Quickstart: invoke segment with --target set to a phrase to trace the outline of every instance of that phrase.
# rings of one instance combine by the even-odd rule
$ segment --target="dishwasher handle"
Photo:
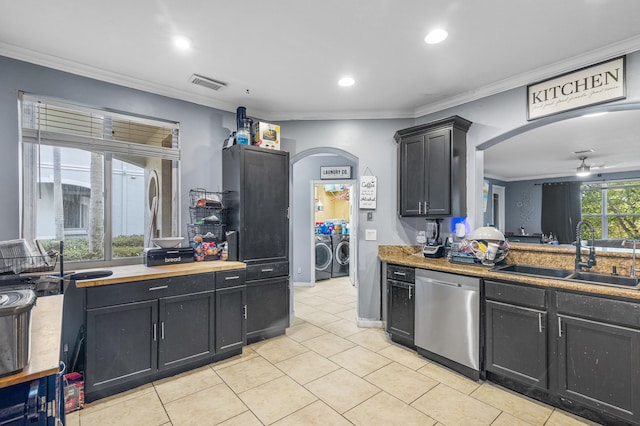
[[[419,277],[420,280],[430,284],[443,285],[451,287],[462,287],[462,284],[458,283],[454,283],[437,280],[430,278],[423,277]]]

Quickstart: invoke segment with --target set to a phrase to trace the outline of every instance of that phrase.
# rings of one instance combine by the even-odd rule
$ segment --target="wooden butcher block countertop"
[[[197,262],[157,266],[146,266],[142,264],[132,265],[116,266],[109,268],[100,268],[100,270],[108,269],[114,273],[110,276],[76,281],[76,287],[81,288],[100,286],[153,279],[205,273],[237,269],[246,269],[246,264],[242,262],[232,261],[205,261],[201,262]],[[84,272],[97,271],[98,269],[77,270],[76,273]]]
[[[22,383],[56,374],[59,370],[60,341],[62,326],[63,305],[64,295],[53,295],[55,296],[39,297],[31,311],[31,342],[29,363],[21,372],[0,378],[0,388]]]

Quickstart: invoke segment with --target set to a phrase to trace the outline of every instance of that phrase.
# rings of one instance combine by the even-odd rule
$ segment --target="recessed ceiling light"
[[[173,39],[174,44],[178,49],[183,50],[188,50],[191,46],[191,42],[187,37],[181,36],[175,36]]]
[[[343,87],[349,87],[355,84],[355,80],[351,77],[342,77],[338,82],[339,85]]]
[[[439,43],[443,41],[447,38],[448,34],[445,30],[441,29],[437,29],[432,31],[425,37],[424,41],[428,44],[435,44]]]

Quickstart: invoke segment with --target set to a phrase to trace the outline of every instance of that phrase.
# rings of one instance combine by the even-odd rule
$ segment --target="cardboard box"
[[[64,375],[64,400],[65,414],[84,408],[84,383],[83,376],[80,374],[75,372]]]
[[[254,125],[254,138],[253,145],[257,146],[276,150],[280,150],[280,127],[281,126],[263,122],[255,122]]]

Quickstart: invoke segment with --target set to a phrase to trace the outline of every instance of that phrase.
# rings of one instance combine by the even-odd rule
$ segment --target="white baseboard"
[[[295,287],[314,287],[315,285],[315,283],[307,282],[294,282],[293,285]]]

